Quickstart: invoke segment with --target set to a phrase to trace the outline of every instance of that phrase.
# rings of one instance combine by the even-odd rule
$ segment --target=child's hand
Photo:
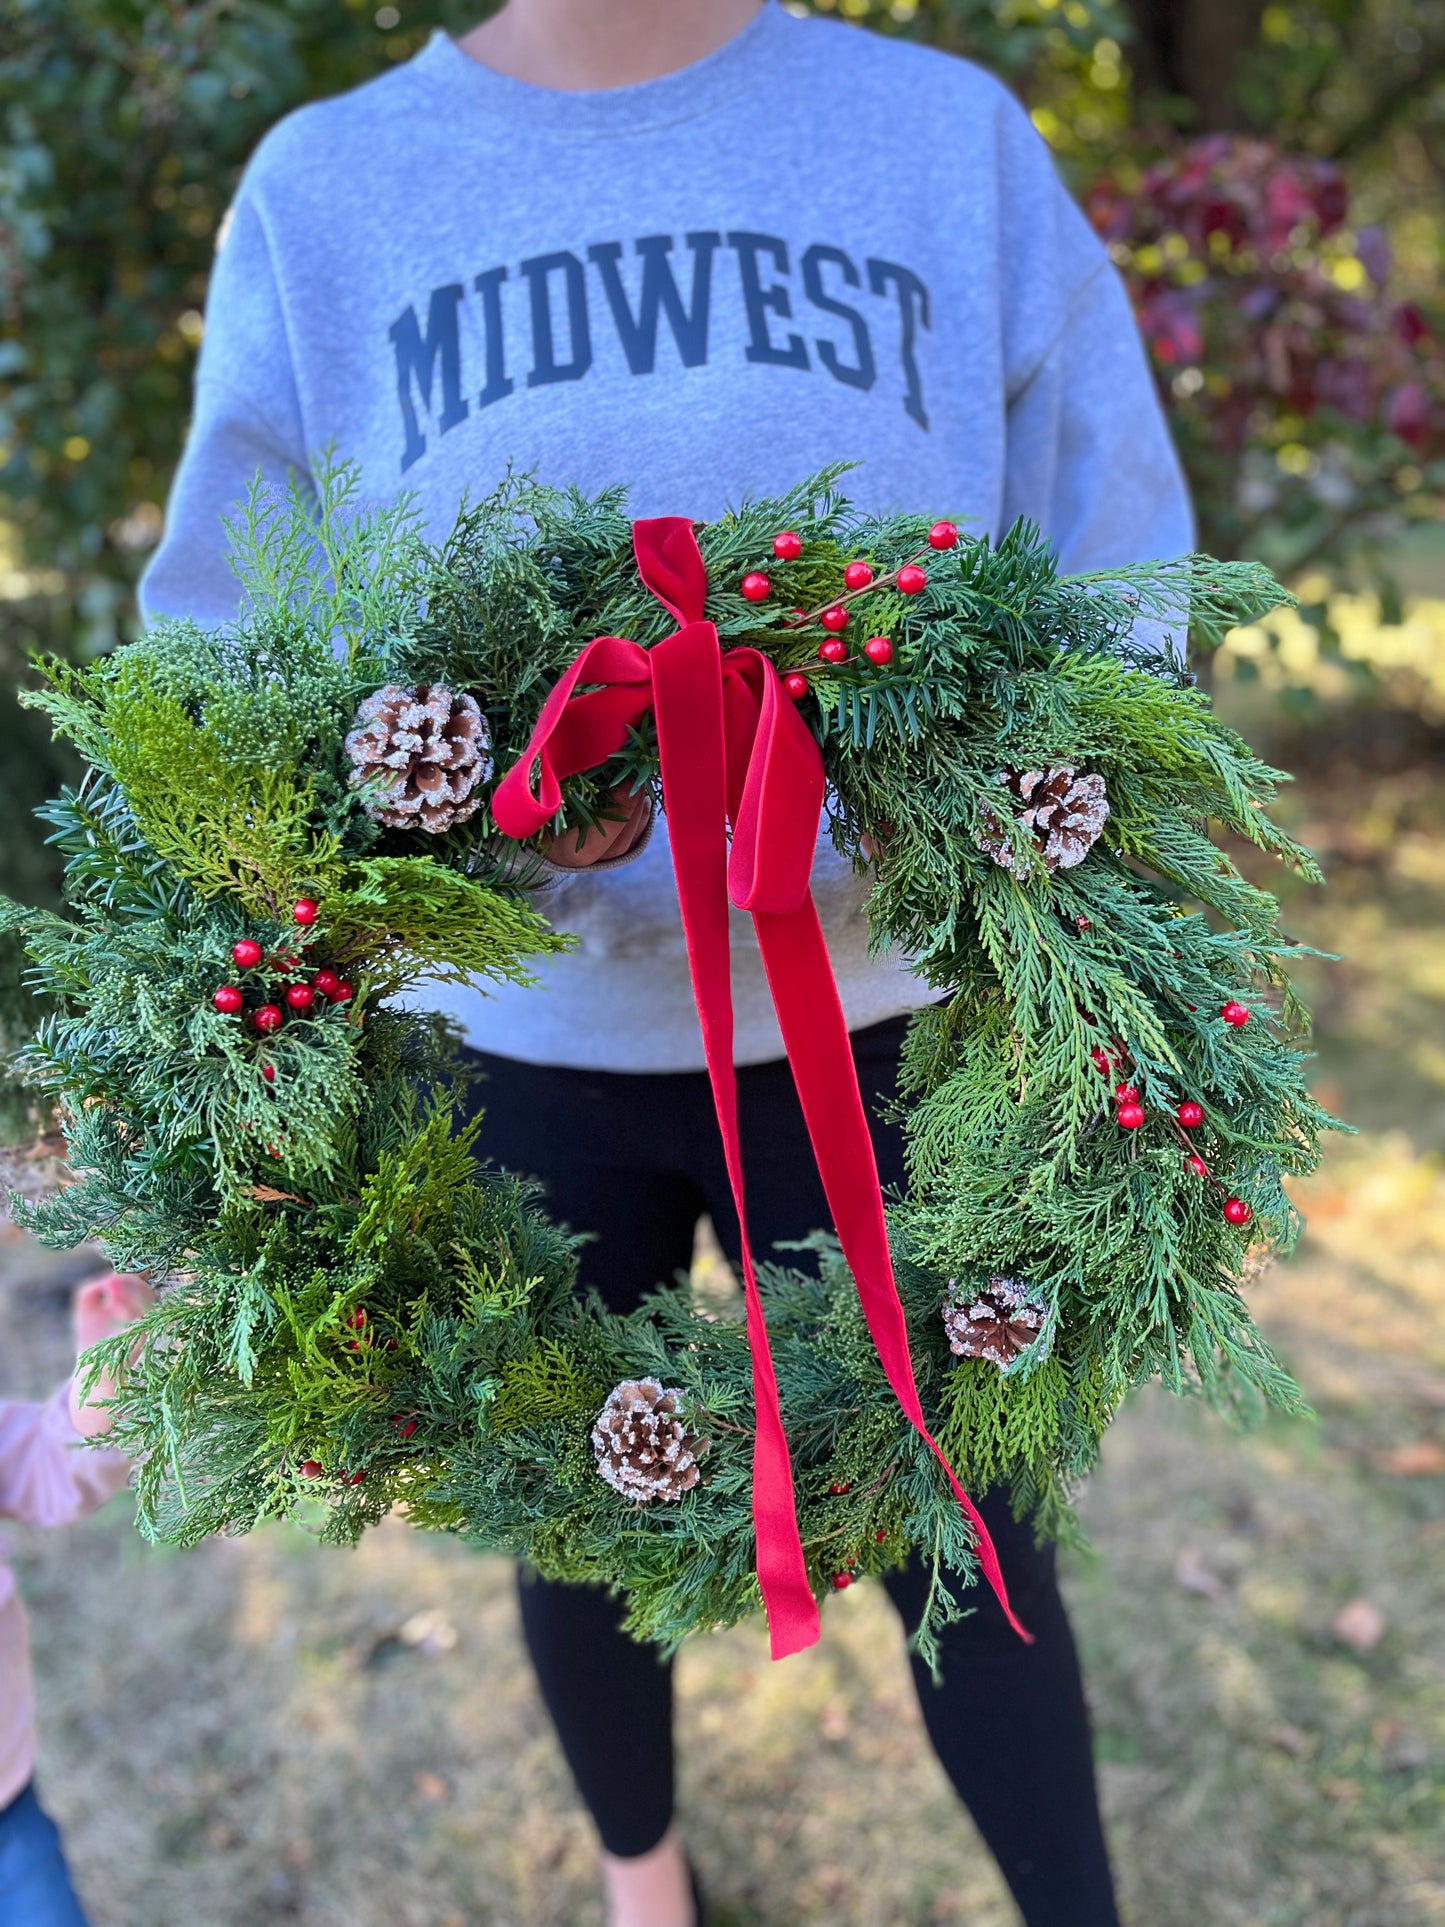
[[[133,1324],[155,1301],[155,1293],[145,1279],[136,1275],[111,1274],[88,1282],[76,1291],[72,1306],[72,1322],[77,1353],[83,1353],[93,1345]],[[81,1396],[78,1382],[72,1384],[70,1395],[71,1417],[77,1431],[87,1437],[99,1436],[111,1430],[114,1414],[97,1404],[114,1396],[115,1384],[114,1375],[106,1372],[98,1378],[86,1401]]]

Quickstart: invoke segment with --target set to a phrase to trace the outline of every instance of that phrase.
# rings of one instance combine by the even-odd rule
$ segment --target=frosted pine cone
[[[1002,1370],[1033,1343],[1044,1323],[1044,1312],[1029,1301],[1028,1289],[1016,1280],[993,1274],[985,1291],[972,1298],[954,1282],[950,1287],[950,1295],[942,1307],[943,1321],[950,1340],[950,1349],[955,1355],[986,1358]]]
[[[344,744],[353,766],[352,787],[382,780],[364,802],[373,819],[393,829],[419,828],[438,835],[471,816],[483,800],[475,791],[491,774],[490,733],[475,699],[467,693],[456,694],[438,683],[415,686],[388,685],[364,700]]]
[[[689,1434],[681,1414],[682,1391],[665,1387],[652,1376],[619,1384],[610,1394],[592,1430],[591,1439],[600,1476],[623,1496],[643,1505],[657,1498],[674,1502],[699,1482],[699,1459],[706,1454],[708,1442]]]
[[[1077,866],[1097,841],[1110,812],[1103,777],[1096,774],[1079,775],[1066,766],[1056,766],[1044,771],[999,771],[998,779],[1022,807],[1015,808],[1016,819],[1032,836],[1049,872]],[[980,845],[1000,865],[1014,871],[1019,861],[1000,820],[989,810],[977,839]]]

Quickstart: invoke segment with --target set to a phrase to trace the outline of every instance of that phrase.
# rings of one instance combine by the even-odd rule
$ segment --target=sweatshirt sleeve
[[[168,502],[164,535],[139,587],[142,613],[147,622],[160,615],[188,616],[205,625],[225,621],[235,612],[239,589],[229,561],[226,522],[236,516],[257,476],[282,489],[292,474],[309,477],[309,461],[288,333],[263,215],[244,185],[222,226],[209,293],[189,431]]]
[[[0,1516],[40,1527],[63,1527],[99,1508],[127,1483],[131,1462],[120,1452],[89,1447],[76,1431],[70,1419],[68,1381],[42,1403],[0,1401]]]
[[[1063,573],[1078,573],[1185,554],[1194,546],[1193,517],[1187,487],[1125,290],[1111,263],[1102,258],[1075,292],[1056,338],[1008,397],[1004,527],[1023,515],[1037,522],[1052,536]],[[1150,629],[1152,645],[1182,654],[1182,621]]]
[[[1008,443],[1005,522],[1028,515],[1049,530],[1058,548],[1061,569],[1073,573],[1184,553],[1193,546],[1193,521],[1187,488],[1123,285],[1109,263],[1102,260],[1071,300],[1062,329],[1046,353],[1008,399]]]

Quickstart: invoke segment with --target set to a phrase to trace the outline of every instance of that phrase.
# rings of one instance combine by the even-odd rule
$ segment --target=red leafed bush
[[[1382,230],[1349,226],[1349,189],[1339,169],[1325,160],[1284,154],[1264,139],[1216,135],[1195,141],[1146,169],[1131,188],[1105,177],[1090,194],[1089,214],[1126,278],[1199,502],[1204,545],[1222,554],[1261,553],[1284,569],[1315,561],[1372,562],[1403,523],[1434,513],[1445,471],[1445,344],[1420,307],[1390,295],[1391,251]]]

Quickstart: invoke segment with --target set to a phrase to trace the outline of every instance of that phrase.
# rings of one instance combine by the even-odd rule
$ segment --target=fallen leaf
[[[1429,1476],[1445,1473],[1445,1446],[1434,1440],[1417,1440],[1386,1450],[1377,1451],[1371,1454],[1371,1463],[1379,1472],[1400,1477],[1414,1477]]]
[[[1308,1734],[1294,1724],[1285,1722],[1272,1729],[1268,1736],[1270,1744],[1292,1757],[1299,1757],[1313,1750],[1313,1742]]]
[[[260,1183],[244,1188],[244,1194],[254,1200],[266,1202],[287,1201],[305,1205],[307,1201],[294,1194]]]
[[[848,1737],[851,1725],[848,1705],[843,1699],[836,1698],[829,1701],[822,1710],[819,1721],[819,1730],[822,1737],[831,1743],[840,1743]]]
[[[1362,1597],[1351,1601],[1338,1612],[1331,1623],[1331,1631],[1337,1640],[1363,1655],[1373,1651],[1380,1643],[1386,1632],[1386,1620],[1380,1609],[1369,1600]]]
[[[397,1630],[397,1638],[404,1644],[429,1657],[433,1657],[453,1649],[458,1643],[458,1630],[445,1612],[439,1609],[424,1609],[410,1616]]]
[[[1186,1592],[1218,1602],[1227,1595],[1227,1587],[1224,1581],[1206,1565],[1198,1552],[1193,1549],[1186,1549],[1179,1554],[1174,1567],[1174,1580]]]
[[[1417,1733],[1411,1733],[1399,1719],[1387,1717],[1375,1722],[1371,1732],[1371,1738],[1380,1751],[1385,1769],[1395,1772],[1417,1771],[1429,1767],[1432,1759],[1432,1749],[1428,1741]]]

